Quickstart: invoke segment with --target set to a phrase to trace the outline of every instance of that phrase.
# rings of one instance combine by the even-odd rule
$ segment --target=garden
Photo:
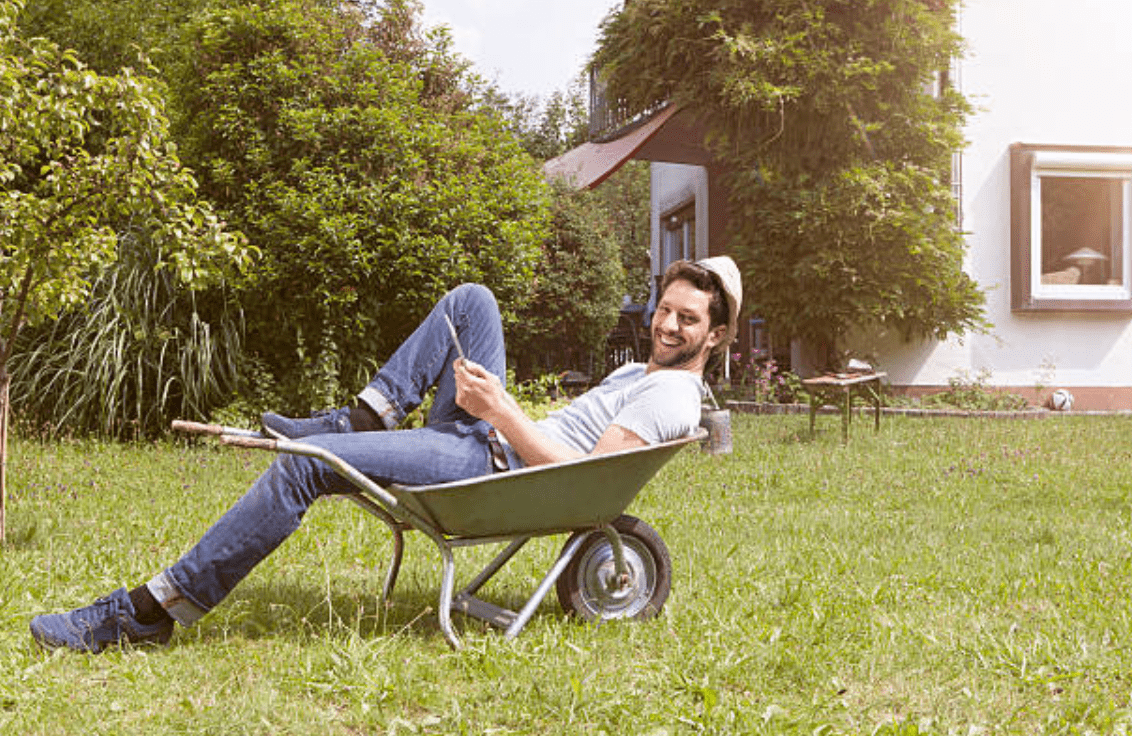
[[[687,448],[655,477],[628,510],[658,528],[674,559],[673,591],[662,614],[652,621],[585,624],[566,618],[551,595],[513,643],[476,621],[455,619],[466,648],[450,651],[434,622],[439,562],[429,543],[410,534],[401,582],[387,607],[378,601],[390,544],[385,529],[347,502],[319,501],[298,531],[195,628],[178,630],[168,647],[112,650],[97,657],[39,650],[26,626],[32,615],[87,603],[121,585],[133,586],[184,552],[267,464],[266,454],[180,440],[125,444],[83,439],[47,442],[16,436],[12,442],[8,537],[0,563],[0,731],[23,734],[77,733],[568,733],[651,734],[716,733],[887,734],[1126,733],[1132,720],[1132,688],[1127,679],[1128,602],[1132,588],[1132,449],[1128,417],[1050,415],[1040,421],[886,418],[877,434],[861,425],[843,446],[835,420],[820,418],[813,438],[805,416],[733,416],[734,453],[720,457]],[[516,560],[483,596],[513,606],[540,578],[562,542],[552,538]]]
[[[383,528],[348,502],[319,501],[293,536],[196,627],[178,630],[166,648],[119,647],[97,657],[37,648],[27,629],[32,616],[82,606],[120,586],[136,586],[182,555],[268,464],[269,455],[168,436],[170,418],[243,422],[268,407],[297,415],[350,397],[442,293],[461,282],[484,282],[498,294],[519,378],[523,405],[540,412],[563,357],[598,352],[625,295],[644,301],[651,281],[648,167],[628,167],[594,193],[548,187],[540,164],[587,138],[580,98],[560,96],[541,112],[489,85],[453,51],[449,31],[422,27],[419,2],[57,0],[0,0],[0,237],[0,601],[0,732],[7,734],[454,734],[888,734],[1127,733],[1132,717],[1127,651],[1131,578],[1129,418],[1031,412],[1038,420],[886,417],[877,432],[858,425],[844,444],[836,422],[822,416],[813,436],[805,414],[732,416],[733,453],[715,456],[688,448],[656,476],[628,510],[659,530],[674,558],[673,595],[651,622],[578,623],[548,599],[515,642],[474,621],[456,622],[466,648],[452,652],[435,624],[439,561],[427,540],[411,537],[395,597],[380,599],[391,543]],[[739,194],[735,257],[746,266],[747,306],[782,330],[833,349],[851,325],[882,322],[913,338],[982,330],[982,295],[962,271],[963,235],[952,224],[947,172],[970,106],[956,91],[928,100],[921,88],[958,49],[950,0],[773,4],[743,0],[630,3],[604,26],[595,62],[608,71],[611,95],[642,111],[663,99],[715,109],[708,137],[733,164],[725,182]],[[548,538],[527,550],[481,595],[509,608],[526,597],[562,543]],[[796,402],[798,380],[770,362],[738,367],[736,398]],[[963,406],[1001,400],[979,377],[958,379],[947,394]],[[492,549],[461,550],[482,560]]]

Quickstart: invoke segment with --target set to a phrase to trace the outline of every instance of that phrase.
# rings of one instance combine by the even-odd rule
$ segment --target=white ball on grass
[[[1058,389],[1051,394],[1049,401],[1050,408],[1056,411],[1067,411],[1071,410],[1074,400],[1073,396],[1067,389]]]

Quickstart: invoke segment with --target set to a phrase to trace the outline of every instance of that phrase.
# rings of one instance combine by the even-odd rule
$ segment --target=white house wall
[[[859,351],[872,353],[894,385],[945,386],[950,378],[983,374],[991,384],[1006,386],[1132,387],[1132,317],[1124,315],[1088,315],[1077,313],[1016,313],[1011,311],[1010,178],[1009,148],[1011,143],[1132,146],[1132,99],[1120,81],[1132,66],[1132,0],[966,0],[960,25],[968,44],[968,55],[959,66],[958,83],[977,108],[966,133],[970,143],[962,159],[963,229],[969,233],[966,269],[986,291],[986,314],[994,326],[991,333],[938,343],[907,344],[893,337],[861,341]]]

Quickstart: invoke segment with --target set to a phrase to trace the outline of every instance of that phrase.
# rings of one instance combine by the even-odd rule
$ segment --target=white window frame
[[[1012,194],[1011,198],[1012,240],[1012,306],[1017,311],[1046,310],[1077,311],[1132,311],[1132,150],[1104,148],[1035,146],[1016,144],[1012,147]],[[1119,182],[1121,187],[1120,240],[1119,284],[1047,284],[1042,282],[1042,183],[1054,178],[1100,178]]]
[[[661,274],[663,274],[669,265],[677,260],[695,260],[695,229],[697,224],[695,206],[695,201],[693,200],[671,210],[661,218]],[[678,220],[676,227],[671,227],[669,223],[674,219]],[[672,245],[678,245],[679,253],[673,253]]]

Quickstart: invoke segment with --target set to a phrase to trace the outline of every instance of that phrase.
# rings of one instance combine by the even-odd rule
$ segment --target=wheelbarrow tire
[[[556,581],[556,592],[561,606],[568,613],[589,621],[622,618],[643,620],[657,616],[663,607],[671,590],[671,560],[666,546],[658,533],[644,521],[629,515],[621,515],[611,523],[621,538],[630,579],[628,585],[618,587],[614,585],[615,565],[613,547],[604,532],[576,532],[566,544],[580,536],[590,535]]]

